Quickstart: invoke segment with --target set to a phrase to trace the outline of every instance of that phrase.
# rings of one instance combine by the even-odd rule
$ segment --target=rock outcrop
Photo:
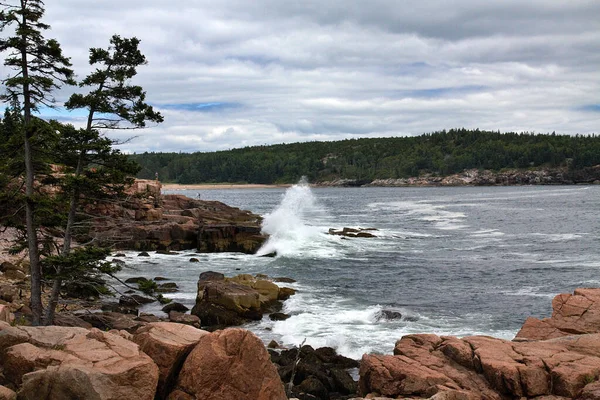
[[[208,332],[185,325],[173,323],[161,322],[147,324],[136,332],[132,340],[139,345],[141,350],[151,357],[157,365],[159,369],[159,377],[157,393],[157,398],[166,398],[170,392],[174,384],[178,374],[186,358],[202,337],[208,334]]]
[[[208,271],[201,274],[199,278],[196,305],[191,309],[191,314],[198,316],[202,322],[202,326],[215,328],[220,327],[238,325],[248,321],[262,319],[264,313],[278,312],[282,306],[281,302],[296,292],[290,288],[281,288],[265,277],[256,277],[246,274],[239,275],[231,278],[227,278],[222,274]]]
[[[413,186],[486,186],[531,185],[590,184],[600,184],[600,165],[573,171],[566,168],[546,168],[531,170],[523,170],[515,169],[498,172],[486,170],[471,169],[447,176],[424,175],[416,177],[402,178],[376,179],[372,181],[345,179],[340,179],[318,183],[319,186],[349,187],[366,186],[400,187]]]
[[[596,333],[600,332],[600,289],[585,289],[576,289],[573,294],[560,294],[554,298],[552,304],[553,310],[552,317],[540,320],[532,317],[528,318],[521,329],[517,334],[515,340],[533,340],[548,339],[577,334]]]
[[[371,232],[378,230],[374,228],[353,228],[345,227],[339,231],[333,228],[328,229],[328,234],[333,235],[346,237],[357,238],[371,238],[378,237]]]
[[[255,253],[267,238],[260,231],[261,218],[251,212],[228,206],[218,201],[207,201],[191,199],[182,195],[162,195],[160,182],[145,180],[136,180],[128,190],[129,198],[121,204],[96,204],[90,206],[89,212],[98,216],[91,231],[101,243],[111,242],[118,249],[149,250],[171,250],[194,249],[207,252],[218,252],[231,251],[249,253]],[[90,240],[90,237],[81,237],[82,241]]]
[[[98,399],[153,399],[158,381],[158,369],[154,362],[133,343],[117,335],[93,329],[55,327],[13,327],[0,321],[0,366],[3,372],[3,379],[0,383],[12,389],[18,389],[19,399],[69,399],[73,398]]]
[[[179,374],[175,390],[169,395],[168,400],[283,400],[287,399],[284,388],[264,346],[260,339],[250,332],[242,329],[227,329],[203,336],[187,358]]]
[[[291,394],[299,398],[306,398],[322,400],[326,400],[342,398],[346,399],[350,395],[355,395],[357,391],[357,385],[348,372],[348,368],[357,368],[359,365],[358,361],[347,358],[336,353],[334,349],[326,347],[314,349],[310,346],[306,345],[298,349],[292,349],[279,351],[270,349],[271,359],[278,367],[278,371],[282,381],[287,384],[292,381]]]
[[[482,336],[467,337],[462,339],[423,334],[405,336],[396,343],[393,356],[379,355],[364,355],[361,364],[360,390],[362,394],[374,393],[392,397],[403,396],[430,397],[440,393],[457,398],[476,399],[532,398],[553,395],[568,398],[575,398],[581,394],[586,386],[596,381],[600,373],[600,334],[590,334],[533,342],[513,342]]]
[[[562,294],[554,297],[552,317],[542,320],[532,318],[528,319],[513,342],[484,336],[459,338],[424,334],[403,336],[396,344],[393,355],[364,355],[361,362],[359,386],[361,394],[375,396],[381,395],[396,398],[466,399],[563,399],[600,399],[600,289],[577,289],[574,294]]]

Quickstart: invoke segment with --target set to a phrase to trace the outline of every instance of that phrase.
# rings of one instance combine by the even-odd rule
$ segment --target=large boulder
[[[151,323],[139,329],[133,337],[133,341],[139,345],[141,350],[152,358],[159,368],[159,379],[157,393],[158,398],[166,398],[171,390],[183,363],[190,352],[203,336],[207,335],[208,332],[186,325],[164,322]]]
[[[198,285],[198,289],[196,302],[207,302],[221,305],[230,310],[242,314],[249,310],[256,310],[260,309],[259,293],[250,287],[233,282],[219,281],[199,281]]]
[[[270,301],[278,300],[279,294],[280,289],[278,285],[269,280],[254,277],[248,274],[241,274],[230,278],[226,278],[227,281],[232,282],[238,283],[256,290],[260,294],[260,303],[266,303]]]
[[[264,346],[261,340],[250,332],[242,329],[227,329],[203,336],[187,358],[180,372],[175,390],[169,395],[168,399],[173,400],[283,400],[287,399],[284,388]]]
[[[429,398],[434,395],[470,399],[535,398],[539,396],[561,396],[567,398],[575,398],[583,392],[587,385],[593,383],[600,374],[600,334],[593,334],[564,337],[545,341],[527,342],[514,342],[482,336],[467,337],[462,339],[423,334],[405,336],[396,343],[393,355],[364,355],[361,363],[359,387],[362,394],[376,393],[390,397],[409,396]]]
[[[20,399],[47,399],[52,400],[80,398],[91,399],[153,399],[158,381],[158,368],[151,358],[141,351],[138,345],[119,336],[95,329],[72,328],[51,326],[47,327],[13,327],[0,321],[0,364],[6,380],[12,385],[19,388],[18,393]]]
[[[533,340],[548,339],[576,334],[595,333],[600,333],[600,289],[596,288],[584,288],[582,289],[576,289],[573,294],[560,294],[555,297],[552,302],[553,312],[552,317],[540,320],[532,317],[528,318],[521,329],[517,334],[515,340],[521,341],[526,340]]]
[[[196,303],[191,312],[200,318],[204,326],[225,326],[238,325],[249,320],[260,320],[265,312],[273,313],[280,310],[282,306],[281,300],[286,299],[294,293],[293,289],[284,288],[280,289],[277,285],[263,276],[254,277],[245,273],[231,278],[225,278],[223,274],[208,271],[201,273],[198,282],[198,289]]]

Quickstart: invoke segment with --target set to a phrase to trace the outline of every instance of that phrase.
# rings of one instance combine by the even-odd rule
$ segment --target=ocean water
[[[304,340],[313,347],[332,346],[347,357],[360,358],[364,352],[390,354],[396,340],[408,333],[431,333],[461,336],[480,334],[512,339],[527,316],[546,317],[551,315],[551,299],[558,293],[571,292],[578,287],[598,287],[600,283],[600,186],[453,187],[449,188],[310,188],[304,183],[286,189],[235,189],[174,192],[209,200],[217,200],[264,215],[263,229],[272,236],[259,253],[278,252],[276,259],[239,254],[195,254],[187,250],[176,255],[151,254],[151,258],[138,258],[134,252],[129,252],[122,276],[166,276],[179,284],[180,291],[168,296],[191,307],[194,303],[198,274],[209,270],[222,272],[228,276],[245,273],[295,278],[297,283],[288,285],[299,292],[284,304],[284,312],[293,315],[289,320],[274,322],[267,319],[246,325],[266,342],[274,339],[286,345],[297,345]],[[347,239],[326,234],[329,228],[374,228],[377,238]],[[382,317],[381,310],[399,311],[403,318],[388,320]],[[161,314],[157,305],[148,305],[145,310]],[[201,263],[189,263],[191,256],[200,259]]]

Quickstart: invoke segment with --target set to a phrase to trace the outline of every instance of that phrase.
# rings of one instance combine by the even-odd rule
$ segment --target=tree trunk
[[[29,255],[30,265],[31,287],[31,308],[33,316],[32,324],[35,326],[40,325],[43,308],[41,298],[41,271],[38,244],[37,229],[35,222],[34,180],[35,175],[32,150],[30,140],[30,136],[34,134],[31,125],[31,100],[29,86],[29,76],[26,46],[26,37],[23,33],[22,38],[21,56],[23,81],[24,117],[23,137],[24,141],[24,160],[26,172],[26,191],[25,195],[26,215],[26,225]],[[22,22],[23,26],[28,25],[24,14],[23,13]],[[21,1],[23,10],[25,6]]]

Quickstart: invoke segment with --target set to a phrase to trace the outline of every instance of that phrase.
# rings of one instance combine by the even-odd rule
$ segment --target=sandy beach
[[[270,185],[268,184],[229,184],[225,183],[221,184],[192,184],[188,185],[178,184],[170,184],[162,184],[162,190],[205,190],[228,189],[265,189],[286,188],[291,186],[291,184]]]

